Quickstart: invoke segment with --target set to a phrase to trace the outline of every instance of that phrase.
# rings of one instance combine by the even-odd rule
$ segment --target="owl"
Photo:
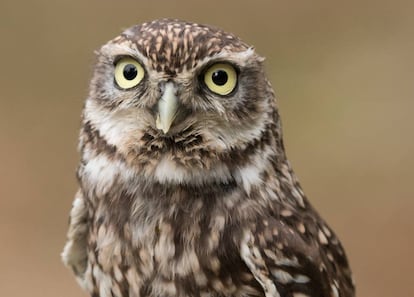
[[[97,60],[83,112],[79,146],[81,158],[77,173],[79,188],[73,203],[67,240],[62,256],[64,263],[73,270],[80,285],[93,297],[241,297],[254,296],[277,297],[349,297],[355,294],[349,266],[344,250],[335,234],[309,203],[302,190],[287,158],[283,143],[280,118],[273,90],[265,75],[262,58],[253,48],[232,34],[210,26],[176,20],[162,19],[131,27],[97,51]]]

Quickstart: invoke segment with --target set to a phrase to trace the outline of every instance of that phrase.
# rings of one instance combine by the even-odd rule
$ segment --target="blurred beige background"
[[[278,95],[288,153],[307,195],[342,239],[354,271],[359,296],[414,296],[413,268],[414,264],[414,180],[414,2],[386,1],[245,1],[65,1],[0,1],[0,295],[46,297],[86,296],[77,285],[70,271],[62,266],[59,255],[65,241],[68,214],[76,187],[75,174],[78,158],[76,148],[80,113],[87,90],[94,58],[93,51],[128,26],[158,17],[175,17],[219,26],[240,36],[267,58],[267,70]]]

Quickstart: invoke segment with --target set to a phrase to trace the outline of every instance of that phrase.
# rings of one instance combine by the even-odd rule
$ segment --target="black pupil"
[[[124,68],[123,72],[124,78],[128,80],[133,80],[137,75],[137,67],[132,64],[127,64]]]
[[[212,77],[212,81],[217,85],[221,86],[227,83],[228,79],[228,77],[227,73],[223,70],[218,70],[214,72],[213,71]]]

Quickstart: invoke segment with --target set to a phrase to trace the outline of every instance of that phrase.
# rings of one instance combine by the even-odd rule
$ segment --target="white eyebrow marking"
[[[101,48],[98,52],[98,54],[101,54],[107,57],[112,58],[118,56],[126,55],[134,57],[138,59],[143,63],[145,64],[148,62],[148,58],[143,55],[137,48],[135,44],[131,41],[130,44],[116,44],[110,43],[103,46]]]

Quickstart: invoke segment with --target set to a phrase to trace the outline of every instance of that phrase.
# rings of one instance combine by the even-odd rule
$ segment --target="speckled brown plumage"
[[[279,115],[273,91],[264,74],[263,61],[249,46],[233,35],[212,27],[175,20],[157,20],[128,29],[100,49],[83,115],[80,137],[81,162],[78,171],[79,189],[73,205],[67,243],[62,256],[65,264],[72,268],[80,284],[94,297],[169,297],[221,297],[264,296],[269,297],[338,296],[347,297],[354,296],[351,274],[344,251],[337,237],[308,202],[288,162],[284,149]],[[238,79],[230,93],[221,94],[204,83],[206,70],[215,65],[230,65]],[[123,88],[115,78],[117,63],[126,57],[144,73],[141,80],[133,87]],[[174,110],[160,121],[164,100],[171,100]],[[132,81],[137,73],[125,70],[120,74]],[[230,75],[217,81],[218,87],[228,82]]]

